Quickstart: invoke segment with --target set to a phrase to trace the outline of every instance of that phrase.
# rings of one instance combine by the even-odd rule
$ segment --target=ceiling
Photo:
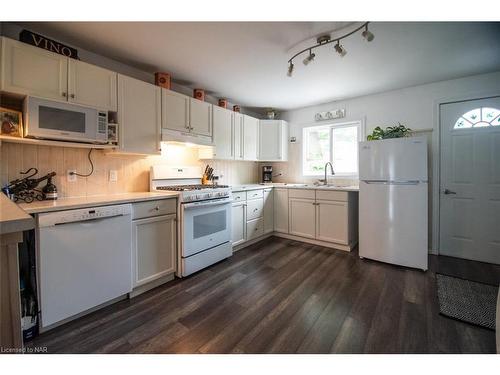
[[[349,53],[341,59],[333,50],[332,45],[315,50],[317,59],[306,67],[302,63],[304,56],[297,58],[293,77],[287,77],[287,60],[294,54],[315,41],[316,36],[332,31],[334,36],[353,29],[361,23],[347,22],[149,22],[50,22],[46,23],[24,23],[25,26],[88,50],[120,61],[149,72],[168,71],[177,81],[192,87],[205,88],[215,96],[223,97],[247,107],[273,107],[283,111],[311,105],[421,84],[500,70],[500,23],[370,23],[370,29],[376,36],[369,44],[357,33],[342,42]]]

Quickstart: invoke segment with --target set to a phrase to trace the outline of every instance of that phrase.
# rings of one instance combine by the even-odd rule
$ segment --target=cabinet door
[[[235,112],[233,115],[233,123],[234,135],[233,139],[234,157],[237,160],[243,160],[244,155],[243,154],[244,147],[243,144],[244,131],[243,130],[243,115]]]
[[[283,139],[285,135],[284,132],[285,122],[278,120],[259,120],[259,160],[268,161],[280,161],[284,160],[284,144]]]
[[[190,104],[189,106],[190,110],[189,123],[191,132],[198,135],[208,136],[212,136],[212,106],[210,103],[204,102],[194,98],[190,98]]]
[[[246,241],[246,202],[241,202],[236,204],[233,204],[232,209],[232,245],[236,246]]]
[[[169,274],[175,272],[176,238],[176,227],[175,220],[176,214],[136,220],[132,221],[133,230],[132,234],[134,261],[134,287],[142,285]]]
[[[64,56],[57,54],[7,38],[2,38],[2,49],[0,90],[25,95],[30,95],[48,99],[67,100],[68,72],[68,58]]]
[[[347,202],[318,200],[316,207],[316,239],[324,241],[340,243],[343,244],[348,245],[348,207]]]
[[[69,59],[69,82],[68,87],[69,101],[79,104],[111,111],[117,111],[117,73],[109,70],[105,69],[73,59]]]
[[[273,189],[264,189],[264,208],[263,212],[264,226],[264,233],[269,233],[274,231],[274,201],[273,197],[274,197]]]
[[[189,97],[187,96],[173,91],[162,89],[161,92],[162,103],[161,107],[162,117],[162,128],[186,132],[189,132]]]
[[[233,144],[233,115],[231,111],[217,106],[213,106],[214,141],[215,145],[214,158],[219,159],[234,159]]]
[[[160,149],[161,104],[160,95],[160,88],[151,84],[125,76],[119,75],[118,80],[119,101],[118,104],[118,117],[120,133],[119,133],[121,149],[125,152],[144,154],[158,154]]]
[[[315,201],[310,199],[298,198],[290,198],[289,201],[290,234],[308,238],[316,238],[316,227],[315,222],[316,218]]]
[[[276,188],[274,190],[274,230],[278,232],[289,233],[289,214],[288,193],[288,189]]]
[[[257,160],[258,146],[258,130],[259,120],[255,118],[245,115],[243,115],[243,132],[244,130],[243,150],[244,160]]]

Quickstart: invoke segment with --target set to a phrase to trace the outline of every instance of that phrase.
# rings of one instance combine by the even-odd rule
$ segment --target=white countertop
[[[32,214],[39,213],[91,207],[96,206],[101,206],[109,204],[118,204],[152,200],[177,198],[178,194],[177,192],[163,192],[159,193],[153,192],[136,192],[130,193],[90,196],[78,197],[61,198],[54,201],[44,200],[46,201],[37,201],[30,203],[20,203],[18,206],[23,209],[26,213]]]
[[[359,192],[359,186],[357,185],[348,186],[328,185],[325,186],[323,185],[305,184],[297,183],[273,183],[269,184],[256,184],[238,185],[232,186],[232,192],[242,191],[255,190],[274,187],[282,188],[295,189],[323,190],[325,190],[355,192]]]
[[[20,232],[34,228],[34,222],[33,218],[20,208],[6,196],[2,193],[0,193],[0,234],[5,234],[9,233]]]

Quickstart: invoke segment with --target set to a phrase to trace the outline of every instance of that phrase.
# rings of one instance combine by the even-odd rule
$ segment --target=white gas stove
[[[187,276],[232,255],[231,232],[231,207],[232,197],[230,185],[200,185],[202,170],[197,167],[175,167],[160,165],[151,167],[150,176],[150,191],[179,191],[179,210],[180,222],[178,236],[179,249],[178,276]]]

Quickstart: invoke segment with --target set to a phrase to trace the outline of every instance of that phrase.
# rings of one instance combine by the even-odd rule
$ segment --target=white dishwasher
[[[41,311],[41,331],[47,330],[82,313],[128,293],[132,290],[131,204],[108,206],[46,213],[38,215],[39,241],[37,260]]]

